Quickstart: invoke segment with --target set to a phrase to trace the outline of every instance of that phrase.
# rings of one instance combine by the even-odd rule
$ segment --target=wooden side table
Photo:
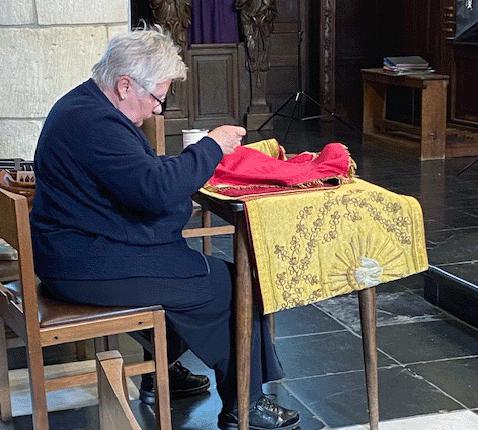
[[[238,430],[249,430],[249,411],[250,401],[249,397],[250,383],[251,352],[253,308],[254,296],[253,291],[252,268],[253,251],[251,247],[243,202],[222,200],[198,192],[193,195],[193,200],[200,204],[204,209],[219,216],[235,227],[234,238],[235,286],[234,292],[237,374]],[[360,319],[361,323],[364,358],[366,387],[371,430],[378,430],[379,420],[378,385],[378,355],[376,339],[376,291],[375,286],[358,291]]]
[[[364,100],[363,123],[363,143],[386,146],[400,152],[406,151],[419,154],[421,160],[445,159],[446,131],[447,88],[449,79],[448,75],[441,75],[433,73],[428,74],[396,75],[387,72],[382,69],[362,69]],[[413,88],[421,90],[421,126],[417,127],[409,124],[388,120],[386,116],[386,108],[387,88],[390,86]]]

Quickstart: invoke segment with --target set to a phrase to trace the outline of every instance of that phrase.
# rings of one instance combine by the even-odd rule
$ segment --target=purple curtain
[[[235,6],[235,0],[192,0],[192,21],[190,29],[190,44],[239,43],[238,15]]]

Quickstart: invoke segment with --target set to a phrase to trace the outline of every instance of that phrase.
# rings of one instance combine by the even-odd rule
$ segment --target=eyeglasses
[[[152,93],[150,92],[134,78],[130,76],[129,76],[133,81],[145,91],[158,103],[156,107],[161,107],[161,111],[164,111],[164,107],[165,99],[164,97],[162,100]]]
[[[152,93],[150,92],[147,93],[157,102],[159,107],[161,107],[161,111],[165,110],[164,109],[164,105],[165,101],[164,97],[163,100],[160,99]],[[145,91],[147,91],[146,88]]]

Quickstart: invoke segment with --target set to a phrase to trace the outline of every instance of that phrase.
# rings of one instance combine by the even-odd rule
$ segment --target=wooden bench
[[[418,155],[421,160],[441,159],[445,158],[446,140],[447,89],[449,76],[432,73],[405,75],[394,75],[381,69],[362,69],[364,99],[363,116],[363,143],[377,145],[390,148],[397,152],[412,152]],[[387,119],[386,114],[387,88],[392,86],[419,89],[421,93],[421,125],[417,127],[413,125]]]

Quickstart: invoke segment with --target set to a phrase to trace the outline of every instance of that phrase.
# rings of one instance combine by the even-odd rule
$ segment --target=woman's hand
[[[217,144],[221,147],[224,155],[232,153],[236,147],[241,145],[241,140],[246,134],[245,128],[238,126],[225,125],[216,128],[207,134],[209,137],[215,140]]]

